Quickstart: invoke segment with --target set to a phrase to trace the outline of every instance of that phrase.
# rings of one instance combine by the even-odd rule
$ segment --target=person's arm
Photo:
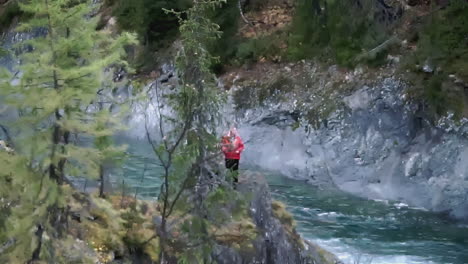
[[[230,145],[231,144],[223,144],[222,148],[221,149],[223,153],[227,153],[230,152],[230,148],[231,150]]]
[[[228,144],[226,142],[222,141],[221,144],[221,149],[223,153],[229,152],[228,151]]]
[[[228,153],[232,151],[233,146],[231,142],[224,140],[221,143],[221,149],[223,153]]]
[[[244,149],[244,147],[245,149],[244,144],[241,138],[239,136],[238,141],[238,145],[236,151],[237,153],[241,153]]]

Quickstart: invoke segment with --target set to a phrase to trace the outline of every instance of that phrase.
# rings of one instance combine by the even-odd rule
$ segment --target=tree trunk
[[[58,172],[57,167],[55,164],[56,149],[60,141],[61,134],[59,125],[55,124],[53,129],[52,140],[52,150],[50,163],[49,168],[49,177],[54,180],[60,185],[63,183],[63,180]],[[56,116],[59,115],[57,110],[56,112]]]
[[[35,233],[36,236],[38,240],[38,244],[32,254],[32,256],[31,260],[28,261],[28,264],[32,264],[39,260],[41,250],[42,246],[42,242],[43,234],[44,230],[42,225],[40,224],[37,225],[37,230]]]
[[[166,252],[166,217],[163,215],[161,222],[160,231],[157,231],[159,236],[160,249],[159,260],[159,264],[164,264],[165,262],[166,254],[165,250]]]
[[[99,196],[100,198],[104,198],[104,179],[105,181],[104,176],[104,166],[101,164],[99,167],[100,186],[99,191]]]

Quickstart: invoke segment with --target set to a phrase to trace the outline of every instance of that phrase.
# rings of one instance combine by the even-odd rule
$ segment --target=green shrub
[[[237,34],[239,26],[239,18],[240,16],[237,4],[238,4],[238,0],[227,0],[221,7],[214,10],[208,15],[213,21],[215,23],[219,25],[222,32],[221,37],[214,42],[209,48],[212,55],[219,58],[218,62],[213,63],[212,67],[214,71],[219,73],[223,71],[223,65],[232,64],[232,59],[236,56],[237,48],[241,41]]]
[[[280,47],[281,39],[281,35],[277,34],[273,34],[271,35],[265,36],[257,38],[247,39],[240,43],[237,49],[235,56],[235,64],[241,65],[247,63],[252,63],[257,62],[259,58],[265,57],[266,58],[273,59],[277,56],[282,54],[282,51]]]
[[[10,26],[14,18],[22,15],[22,12],[16,0],[13,0],[9,2],[3,5],[4,6],[0,5],[0,30],[4,29]]]
[[[376,21],[375,16],[376,12],[375,8],[375,4],[373,0],[362,0],[360,5],[353,1],[323,0],[298,0],[298,4],[296,10],[293,20],[292,31],[289,41],[289,54],[291,58],[295,60],[316,57],[327,58],[331,56],[341,65],[352,66],[355,62],[354,58],[364,50],[371,49],[378,45],[386,39],[388,35],[385,26]]]
[[[0,48],[0,58],[8,54],[8,51],[4,49],[1,47]],[[0,46],[2,44],[0,41]]]
[[[281,74],[281,75],[277,76],[272,82],[265,85],[264,87],[260,87],[257,92],[258,94],[258,100],[260,104],[262,104],[267,100],[269,99],[281,101],[283,99],[283,95],[290,89],[291,89],[292,84],[292,80],[285,76]]]
[[[256,11],[260,10],[266,6],[268,4],[269,0],[249,0],[248,3],[248,5],[246,7],[247,10],[252,10]]]
[[[136,0],[132,1],[122,0],[107,0],[107,4],[113,6],[113,12],[121,29],[137,32],[145,48],[140,50],[139,54],[135,60],[135,67],[140,69],[154,62],[154,51],[168,46],[178,37],[178,22],[176,18],[173,14],[167,14],[164,9],[180,11],[185,10],[191,6],[193,0]],[[221,7],[211,11],[206,15],[221,27],[222,36],[209,46],[210,52],[220,60],[213,62],[212,68],[217,72],[223,71],[223,65],[231,64],[237,52],[237,47],[241,40],[237,35],[239,18],[238,0],[227,0]]]
[[[164,9],[173,9],[178,11],[185,10],[191,5],[191,0],[134,0],[130,1],[126,0],[113,0],[106,3],[113,5],[113,13],[117,18],[118,24],[122,29],[130,31],[135,31],[140,37],[143,43],[147,45],[153,45],[157,47],[166,45],[174,40],[178,33],[178,23],[177,19],[173,14],[169,14],[164,11]]]
[[[430,78],[425,87],[424,94],[427,101],[434,112],[439,115],[443,115],[450,111],[454,113],[457,119],[462,117],[463,107],[464,109],[463,91],[458,90],[453,88],[451,83],[447,81],[447,76],[443,74],[436,74]]]
[[[452,0],[449,6],[441,10],[435,11],[429,16],[425,22],[425,26],[419,37],[417,53],[416,54],[418,63],[423,64],[429,60],[434,66],[439,67],[448,74],[455,74],[466,82],[468,82],[468,48],[467,44],[468,28],[468,2],[464,0]]]
[[[433,113],[437,115],[443,115],[450,111],[454,113],[457,118],[463,117],[464,107],[464,92],[447,77],[452,74],[466,83],[468,80],[468,46],[466,45],[468,33],[468,3],[464,0],[452,0],[448,6],[444,8],[437,6],[432,6],[433,10],[429,16],[423,18],[421,27],[415,36],[413,40],[417,42],[417,48],[416,52],[407,58],[404,68],[410,70],[410,81],[416,85],[419,91],[415,91],[415,96],[420,96],[427,102]],[[421,71],[421,68],[427,65],[431,66],[435,72],[433,75]]]
[[[210,52],[215,56],[219,58],[217,62],[213,64],[213,70],[218,73],[223,72],[225,65],[241,65],[256,62],[259,57],[271,57],[275,55],[281,54],[280,43],[285,39],[284,32],[278,32],[271,35],[251,39],[249,38],[243,38],[238,35],[239,26],[240,20],[240,13],[238,7],[238,0],[229,0],[218,9],[209,14],[213,21],[219,25],[222,32],[221,38],[215,41],[210,47]],[[258,0],[256,1],[250,1],[248,7],[252,9],[259,9],[266,4],[267,0]]]
[[[434,107],[434,110],[439,114],[443,114],[443,113],[446,109],[448,98],[446,97],[442,88],[442,85],[444,80],[443,76],[438,75],[434,75],[427,83],[427,85],[425,88],[425,96],[429,104]]]

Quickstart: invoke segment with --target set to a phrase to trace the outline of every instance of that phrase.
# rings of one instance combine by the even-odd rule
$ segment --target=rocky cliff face
[[[352,72],[341,72],[333,67],[323,71],[310,64],[304,66],[287,66],[281,70],[288,80],[279,87],[277,82],[268,82],[260,78],[255,83],[241,78],[233,84],[235,109],[228,110],[236,121],[247,144],[243,160],[244,164],[278,171],[290,177],[306,180],[314,184],[334,186],[357,195],[374,199],[394,199],[439,212],[445,212],[459,219],[468,219],[468,120],[453,121],[449,115],[435,122],[431,121],[422,105],[407,99],[410,87],[393,72],[392,66],[379,73],[360,70]],[[262,101],[262,94],[270,94],[270,99]],[[280,74],[276,72],[265,74],[271,76]]]
[[[252,196],[250,203],[250,214],[256,227],[257,233],[257,237],[253,242],[254,250],[250,252],[237,251],[231,248],[220,246],[213,252],[215,261],[221,264],[238,264],[247,263],[252,264],[256,263],[261,264],[313,264],[331,264],[340,263],[336,257],[324,250],[318,246],[303,240],[297,233],[294,228],[294,224],[292,218],[278,202],[274,202],[271,197],[268,185],[262,175],[257,173],[247,172],[240,176],[239,191],[247,196]]]
[[[10,30],[0,34],[0,52],[2,48],[11,52],[21,52],[20,50],[14,49],[15,45],[21,42],[44,34],[44,29],[38,29],[28,33],[20,33]],[[0,112],[0,140],[10,141],[11,133],[10,129],[3,124],[15,119],[18,114],[16,110],[12,109],[5,108],[2,104],[2,98],[0,95],[0,105],[2,105],[2,109]],[[14,72],[14,66],[17,62],[13,54],[9,53],[4,55],[4,56],[0,54],[0,70],[7,69]],[[16,72],[15,75],[20,73]]]

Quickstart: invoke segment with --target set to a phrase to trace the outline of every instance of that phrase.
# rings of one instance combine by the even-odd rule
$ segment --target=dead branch
[[[241,0],[238,0],[238,6],[241,17],[245,23],[249,25],[253,25],[253,23],[248,20],[245,16],[242,8]]]

